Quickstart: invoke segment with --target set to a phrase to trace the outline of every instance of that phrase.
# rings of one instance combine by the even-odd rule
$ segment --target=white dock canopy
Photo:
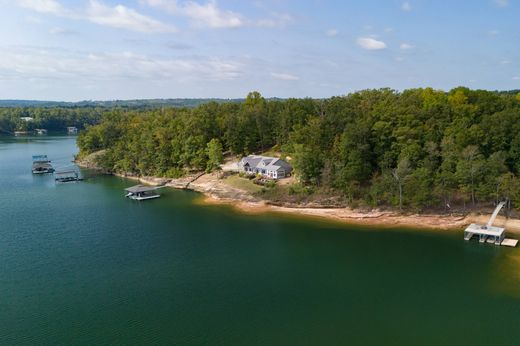
[[[471,224],[464,230],[464,239],[467,240],[471,239],[475,235],[479,236],[479,242],[483,242],[489,239],[495,244],[500,245],[505,238],[505,229],[500,227],[480,225],[476,224]]]

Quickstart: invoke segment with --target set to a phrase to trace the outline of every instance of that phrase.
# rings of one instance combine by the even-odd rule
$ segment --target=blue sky
[[[256,90],[269,97],[328,97],[368,88],[388,87],[398,89],[430,86],[446,90],[459,85],[487,89],[520,89],[520,0],[471,0],[435,1],[431,0],[385,1],[269,0],[265,1],[223,0],[20,0],[14,1],[0,0],[0,99],[78,100],[93,99],[100,100],[145,98],[218,97],[229,98],[244,97],[249,91]]]

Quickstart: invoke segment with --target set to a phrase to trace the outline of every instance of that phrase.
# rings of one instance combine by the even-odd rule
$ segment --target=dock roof
[[[136,185],[125,189],[125,191],[132,193],[138,193],[151,191],[156,190],[156,187],[152,186]]]
[[[476,234],[481,234],[491,236],[499,236],[503,234],[505,230],[504,228],[497,227],[491,226],[487,226],[475,224],[471,224],[466,228],[465,232],[468,232]]]

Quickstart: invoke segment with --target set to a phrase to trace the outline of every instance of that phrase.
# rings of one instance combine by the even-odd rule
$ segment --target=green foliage
[[[136,110],[116,109],[103,113],[101,123],[89,127],[77,140],[82,154],[102,149],[108,150],[103,163],[108,169],[146,175],[178,176],[189,170],[199,171],[217,169],[224,152],[241,155],[269,150],[278,151],[291,163],[299,183],[288,188],[278,186],[265,194],[281,194],[283,190],[292,195],[305,195],[316,191],[339,194],[351,203],[362,201],[374,206],[383,205],[419,210],[430,207],[447,207],[458,202],[492,202],[508,197],[514,202],[519,198],[516,189],[520,167],[520,101],[515,93],[491,92],[460,87],[447,92],[430,89],[412,89],[399,92],[389,89],[366,90],[339,97],[319,100],[307,99],[265,100],[258,92],[251,92],[243,102],[216,103],[212,102],[188,109],[172,108]],[[0,116],[0,127],[7,123],[20,124]]]
[[[310,186],[306,186],[301,184],[294,184],[289,186],[288,191],[290,195],[310,195],[314,192],[314,188]]]
[[[220,165],[223,161],[223,149],[222,145],[219,140],[214,138],[207,143],[206,151],[208,158],[206,166],[206,170],[209,172],[220,168]]]
[[[0,108],[0,134],[10,134],[16,131],[33,131],[34,129],[41,128],[51,131],[59,131],[64,132],[68,126],[74,126],[81,130],[87,126],[96,124],[100,122],[103,115],[110,112],[110,110],[92,107],[78,108],[58,108],[22,107]],[[27,117],[33,118],[33,121],[25,121],[20,118]]]

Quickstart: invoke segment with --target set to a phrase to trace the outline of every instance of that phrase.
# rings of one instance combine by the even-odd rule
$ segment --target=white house
[[[265,177],[274,179],[278,179],[286,177],[290,175],[292,171],[292,167],[285,161],[278,158],[254,155],[250,155],[243,158],[239,163],[239,171],[245,172],[247,174],[260,174]]]

